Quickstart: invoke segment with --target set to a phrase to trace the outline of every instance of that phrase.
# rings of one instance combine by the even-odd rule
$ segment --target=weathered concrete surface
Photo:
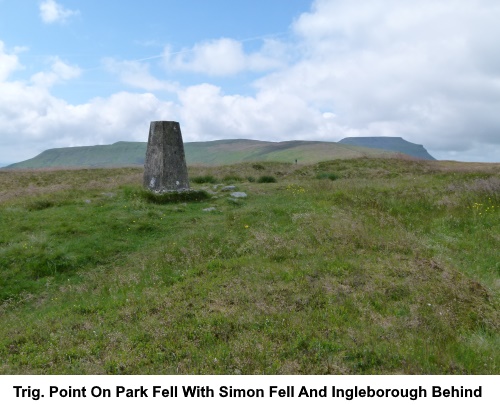
[[[144,187],[152,191],[159,192],[190,190],[182,136],[179,123],[174,121],[153,121],[150,125],[150,129],[145,162],[145,168],[143,182]]]

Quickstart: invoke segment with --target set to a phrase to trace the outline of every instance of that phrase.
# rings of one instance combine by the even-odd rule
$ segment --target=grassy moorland
[[[193,187],[213,192],[213,198],[204,202],[154,204],[143,198],[140,168],[36,171],[0,171],[0,373],[71,374],[127,373],[146,374],[195,373],[226,374],[367,373],[500,374],[500,165],[361,158],[333,161],[306,166],[263,162],[217,167],[189,167]],[[249,197],[234,201],[214,183],[234,184]]]

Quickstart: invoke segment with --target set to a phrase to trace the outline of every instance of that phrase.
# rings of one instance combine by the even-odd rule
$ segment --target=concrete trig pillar
[[[143,181],[144,187],[152,191],[161,192],[190,190],[182,136],[179,123],[174,121],[153,121],[150,125],[150,129],[145,162],[145,168]]]

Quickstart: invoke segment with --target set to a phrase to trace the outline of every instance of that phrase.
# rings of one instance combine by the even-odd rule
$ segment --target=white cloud
[[[318,108],[335,112],[337,124],[356,135],[397,135],[426,146],[435,151],[454,149],[463,151],[475,147],[476,143],[499,141],[497,131],[500,126],[500,117],[496,112],[500,107],[500,59],[492,38],[500,37],[500,8],[497,2],[489,1],[462,2],[453,0],[436,2],[425,0],[413,3],[385,0],[361,2],[317,0],[310,13],[304,13],[292,26],[300,40],[303,58],[293,66],[263,78],[257,84],[260,89],[278,88],[282,91],[299,97]]]
[[[0,83],[0,125],[2,132],[0,138],[0,149],[2,153],[2,161],[16,162],[27,159],[49,148],[113,143],[122,140],[147,141],[147,134],[150,120],[171,120],[176,118],[176,108],[172,103],[161,101],[151,93],[139,94],[121,92],[106,98],[96,98],[84,104],[72,105],[59,98],[53,96],[47,88],[36,84],[30,85],[19,82]]]
[[[191,141],[213,139],[247,138],[264,140],[321,139],[341,131],[328,114],[325,116],[298,97],[270,90],[260,92],[255,96],[225,95],[220,88],[209,84],[203,84],[195,86],[191,86],[179,92],[180,110],[180,116],[187,139]]]
[[[103,60],[104,67],[111,73],[118,75],[121,81],[129,86],[148,91],[156,91],[160,90],[172,92],[177,90],[178,85],[165,81],[160,80],[153,76],[150,72],[148,64],[137,61],[118,61],[112,58],[107,58]]]
[[[14,54],[10,54],[6,53],[4,43],[0,40],[0,82],[6,81],[12,73],[17,70],[22,69],[22,66],[19,61],[18,57]]]
[[[47,24],[58,23],[63,23],[67,21],[70,17],[78,15],[80,12],[77,10],[71,10],[67,9],[63,6],[54,0],[45,0],[40,3],[39,9],[41,18],[43,22]]]
[[[171,47],[166,47],[164,51],[164,65],[167,69],[192,72],[205,74],[211,76],[229,76],[234,75],[243,71],[264,71],[274,69],[283,66],[283,62],[282,58],[285,56],[284,47],[279,41],[273,40],[266,40],[259,51],[249,54],[245,53],[242,42],[227,38],[207,41],[194,45],[193,48],[183,50],[179,52],[172,52]]]
[[[150,120],[172,120],[178,116],[177,108],[171,103],[162,101],[151,93],[139,94],[121,92],[105,98],[96,98],[84,104],[73,105],[60,98],[54,96],[51,92],[52,85],[80,77],[81,72],[80,68],[66,63],[57,58],[52,58],[49,70],[33,75],[29,81],[17,81],[9,80],[9,75],[22,67],[16,56],[5,52],[4,45],[0,41],[0,161],[7,163],[25,160],[49,148],[57,147],[113,143],[120,140],[133,140],[146,141]]]
[[[57,140],[68,146],[73,146],[89,144],[105,144],[123,140],[129,140],[146,141],[150,120],[166,120],[171,119],[175,112],[175,108],[171,103],[161,101],[151,93],[137,94],[125,92],[120,92],[105,98],[96,98],[85,104],[77,105],[67,105],[57,115],[57,128],[56,132],[63,138]],[[46,125],[53,125],[53,121],[47,120]]]
[[[15,48],[14,46],[13,53],[16,54],[20,54],[29,51],[29,47],[23,46],[16,46]]]
[[[52,59],[52,63],[50,71],[46,72],[39,72],[35,74],[31,77],[31,82],[35,84],[35,86],[39,87],[48,88],[55,84],[67,81],[76,78],[80,76],[82,71],[78,66],[74,66],[67,64],[56,57]]]
[[[250,137],[283,140],[295,138],[337,140],[347,136],[402,136],[409,141],[425,145],[432,153],[442,157],[460,156],[464,159],[498,160],[500,148],[500,114],[500,61],[494,39],[500,37],[500,5],[493,1],[462,2],[454,0],[436,2],[428,0],[412,3],[389,0],[354,2],[343,0],[317,0],[309,13],[305,13],[291,26],[298,39],[295,50],[299,60],[262,77],[256,83],[257,94],[253,97],[223,94],[221,89],[208,85],[187,88],[180,94],[181,108],[190,132],[199,137]],[[217,75],[237,73],[250,65],[240,43],[230,40],[219,40],[195,46],[190,52],[169,59],[172,67]]]

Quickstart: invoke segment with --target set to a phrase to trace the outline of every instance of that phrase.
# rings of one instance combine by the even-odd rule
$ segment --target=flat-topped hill
[[[419,159],[430,160],[435,160],[435,158],[430,155],[425,148],[421,145],[409,142],[400,137],[347,137],[338,142],[339,144],[356,146],[381,149],[403,153]]]

